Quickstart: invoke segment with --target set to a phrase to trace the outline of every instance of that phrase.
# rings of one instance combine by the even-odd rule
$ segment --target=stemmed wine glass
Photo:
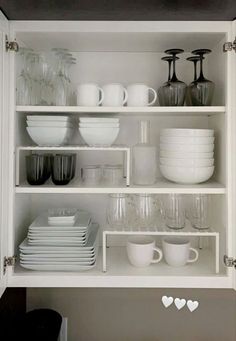
[[[197,79],[197,62],[200,61],[200,56],[192,56],[185,59],[192,62],[193,62],[194,68],[194,79],[192,83],[190,83],[187,89],[186,100],[187,105],[193,105],[190,90],[191,87]]]
[[[214,83],[211,81],[206,79],[203,74],[203,61],[204,57],[202,57],[206,54],[208,54],[212,51],[208,49],[199,49],[192,51],[192,54],[197,55],[198,55],[200,59],[200,74],[198,78],[192,83],[191,84],[189,88],[192,104],[196,106],[207,106],[211,105],[213,97],[214,91]]]
[[[158,95],[160,106],[169,106],[172,104],[169,104],[169,95],[170,91],[169,87],[172,85],[170,85],[171,73],[171,64],[173,61],[173,57],[171,56],[164,56],[166,57],[162,57],[161,59],[168,62],[168,79],[158,90]],[[176,57],[176,60],[180,58]]]
[[[162,103],[166,103],[164,105],[169,106],[183,106],[184,104],[186,93],[186,89],[187,87],[185,83],[177,79],[176,72],[176,66],[177,54],[184,52],[182,49],[169,49],[164,52],[168,54],[172,55],[173,71],[171,79],[167,82],[163,89],[160,90],[160,96],[162,97],[160,103],[160,105],[163,105]],[[169,71],[170,69],[170,63],[169,65]],[[162,93],[164,95],[162,96],[161,95]]]

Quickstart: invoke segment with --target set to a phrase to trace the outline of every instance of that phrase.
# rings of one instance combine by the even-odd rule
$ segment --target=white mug
[[[98,106],[103,102],[104,98],[104,93],[102,89],[96,84],[90,83],[86,83],[88,84],[82,84],[78,86],[77,93],[77,105],[80,106],[92,106],[90,107]]]
[[[127,242],[127,254],[130,262],[133,266],[138,267],[146,267],[153,263],[157,263],[160,262],[163,256],[162,252],[159,248],[155,246],[155,240],[147,236],[135,236],[130,238],[129,238]],[[157,252],[159,255],[159,257],[155,259],[154,256],[154,252]]]
[[[162,239],[162,248],[164,256],[166,263],[170,265],[170,266],[177,267],[183,266],[188,263],[192,263],[197,261],[199,256],[199,254],[197,250],[193,248],[190,247],[190,241],[187,239],[185,239],[177,237],[170,237]],[[194,252],[195,256],[196,257],[190,258],[190,252]]]
[[[144,84],[136,83],[138,84],[132,84],[127,87],[128,97],[127,106],[142,107],[149,106],[153,105],[156,101],[157,97],[157,95],[156,91],[152,88],[151,88]],[[154,97],[152,101],[149,102],[149,93],[152,92]]]
[[[128,96],[127,91],[123,86],[122,84],[114,83],[110,84],[107,84],[102,87],[102,88],[104,92],[104,101],[102,102],[102,106],[112,106],[110,107],[122,106],[127,102]]]

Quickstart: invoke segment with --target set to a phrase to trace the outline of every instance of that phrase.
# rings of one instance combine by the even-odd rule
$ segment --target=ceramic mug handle
[[[159,263],[163,257],[163,253],[161,249],[157,247],[154,247],[153,249],[155,253],[156,251],[159,255],[159,256],[156,260],[155,258],[151,261],[152,265],[154,263]]]
[[[101,97],[98,103],[99,106],[103,101],[104,99],[104,92],[102,88],[98,87],[98,89],[101,95]]]
[[[190,252],[191,250],[194,254],[195,252],[195,257],[194,258],[190,258],[187,262],[188,263],[192,263],[198,260],[199,254],[197,250],[193,248],[190,248]]]
[[[128,98],[128,93],[126,89],[127,88],[123,88],[124,92],[124,96],[123,105],[127,102]]]
[[[153,93],[154,97],[153,99],[149,104],[148,102],[148,106],[150,106],[155,103],[157,99],[157,95],[156,91],[152,88],[148,88],[149,91]]]

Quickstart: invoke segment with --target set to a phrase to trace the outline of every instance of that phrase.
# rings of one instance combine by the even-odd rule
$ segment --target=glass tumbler
[[[106,186],[118,186],[123,185],[123,166],[118,164],[119,165],[104,165],[103,170],[103,180]]]
[[[131,212],[130,201],[128,196],[124,194],[110,194],[108,198],[107,210],[106,214],[107,218],[107,223],[114,229],[119,229],[127,227],[129,225],[131,216]]]
[[[44,155],[32,154],[33,155],[26,156],[26,168],[27,182],[31,185],[40,185],[44,184],[46,180],[50,177],[49,172],[49,164],[48,157]]]
[[[160,216],[160,201],[154,196],[150,194],[137,194],[134,196],[135,214],[136,226],[138,226],[141,228],[151,228],[156,227],[158,223],[158,219]]]
[[[196,195],[191,195],[191,199],[189,201],[187,215],[193,227],[200,230],[209,229],[210,227],[210,196],[206,194],[194,194]]]
[[[172,229],[176,229],[176,230],[184,228],[185,224],[185,210],[183,196],[180,194],[168,194],[163,200],[163,209],[162,213],[165,220],[166,226]]]
[[[81,177],[83,182],[85,186],[97,186],[100,184],[101,180],[102,173],[101,166],[99,165],[86,165],[88,166],[84,166],[81,170]]]
[[[52,172],[52,180],[55,185],[65,185],[69,183],[72,178],[72,175],[74,171],[73,167],[75,167],[75,165],[73,162],[73,158],[71,154],[56,154],[53,159]]]

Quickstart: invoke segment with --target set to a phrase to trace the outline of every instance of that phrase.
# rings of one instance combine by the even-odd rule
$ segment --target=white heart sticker
[[[197,301],[188,300],[187,302],[187,306],[190,311],[191,312],[192,312],[198,308],[199,304],[199,302]]]
[[[163,296],[162,298],[162,302],[163,304],[166,308],[170,306],[173,302],[173,300],[174,302],[173,297],[171,297]]]
[[[186,300],[185,299],[175,298],[174,302],[176,307],[177,307],[178,310],[182,309],[185,305],[186,304]]]

